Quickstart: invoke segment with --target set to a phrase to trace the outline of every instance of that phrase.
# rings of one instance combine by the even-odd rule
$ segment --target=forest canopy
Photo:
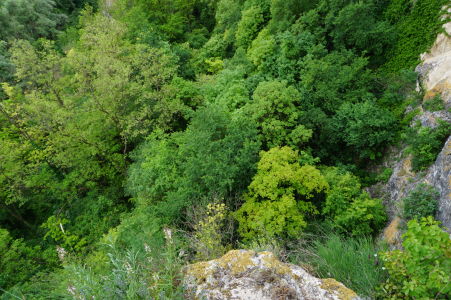
[[[183,288],[180,284],[182,266],[195,261],[216,258],[231,248],[268,247],[273,241],[295,263],[300,241],[316,236],[310,243],[318,253],[330,253],[341,242],[376,249],[376,238],[388,220],[382,199],[373,198],[365,189],[385,176],[371,171],[380,163],[388,147],[410,140],[416,168],[421,171],[433,162],[449,133],[450,126],[444,122],[435,129],[409,128],[412,116],[403,112],[421,102],[421,94],[415,91],[416,75],[414,71],[421,54],[430,47],[445,20],[439,19],[446,0],[128,0],[0,0],[0,299],[183,299]],[[426,298],[445,299],[451,292],[446,285],[450,244],[431,217],[436,208],[428,208],[422,218],[413,216],[415,209],[407,207],[409,217],[404,252],[386,252],[387,267],[368,265],[376,279],[361,286],[349,284],[361,295],[375,298]],[[421,252],[413,246],[414,240],[436,256],[435,277],[424,278],[431,269],[420,260]],[[403,276],[428,285],[411,291],[403,280]],[[406,200],[412,208],[422,193],[418,192]],[[310,262],[321,275],[321,265]],[[319,233],[325,231],[333,235],[328,239]],[[437,193],[428,189],[428,198]],[[401,275],[398,266],[408,270]]]

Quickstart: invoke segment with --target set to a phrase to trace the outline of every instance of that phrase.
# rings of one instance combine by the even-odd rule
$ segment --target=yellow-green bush
[[[193,246],[196,252],[196,259],[200,260],[207,260],[219,257],[225,253],[227,248],[223,246],[222,239],[223,235],[221,231],[224,221],[228,214],[228,210],[224,203],[209,203],[207,207],[206,215],[194,226],[195,232],[193,236]]]
[[[244,196],[245,202],[235,214],[235,216],[239,223],[239,233],[246,240],[251,240],[263,235],[286,237],[296,237],[307,224],[307,217],[319,213],[312,201],[316,195],[324,192],[328,187],[326,180],[314,166],[306,165],[301,166],[299,162],[300,158],[298,151],[293,150],[289,147],[284,147],[276,147],[266,152],[261,152],[261,158],[258,164],[258,171]]]

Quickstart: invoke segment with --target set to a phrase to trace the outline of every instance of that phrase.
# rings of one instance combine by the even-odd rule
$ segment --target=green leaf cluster
[[[446,299],[451,292],[449,271],[451,267],[451,241],[447,233],[442,230],[439,226],[439,222],[435,221],[431,216],[420,220],[409,220],[407,232],[403,236],[403,250],[395,250],[383,253],[381,256],[384,262],[384,265],[390,275],[386,282],[382,285],[381,290],[385,298],[393,299],[406,298],[431,299]]]
[[[302,113],[299,108],[301,100],[299,92],[294,88],[285,84],[287,83],[276,81],[262,82],[258,85],[253,94],[253,100],[242,109],[252,117],[259,125],[259,129],[266,147],[269,148],[286,145],[295,148],[297,148],[308,142],[313,132],[301,124],[301,119]]]
[[[329,168],[323,172],[329,186],[324,204],[322,210],[322,214],[332,219],[335,226],[340,232],[355,236],[370,236],[377,232],[384,226],[387,219],[385,210],[380,199],[372,199],[367,193],[362,191],[361,185],[359,179],[355,176],[348,172],[344,172],[337,168]]]
[[[415,171],[420,171],[429,167],[435,160],[447,139],[451,130],[451,125],[450,123],[440,120],[438,126],[434,128],[418,125],[410,129],[407,135],[409,147],[407,152],[413,155],[412,160],[412,169]]]
[[[136,163],[130,167],[128,182],[128,190],[139,203],[146,204],[161,202],[159,211],[162,216],[181,217],[181,209],[208,197],[229,197],[242,190],[246,187],[253,172],[260,144],[255,126],[241,114],[231,114],[219,106],[207,106],[196,111],[186,131],[166,136],[153,135],[135,154]]]
[[[424,217],[432,216],[434,217],[437,210],[438,204],[438,200],[440,196],[439,192],[433,187],[425,183],[421,183],[412,190],[403,200],[403,217],[407,220],[416,219],[420,219]]]
[[[48,266],[45,264],[56,265],[56,254],[52,251],[43,251],[42,247],[38,246],[30,246],[22,239],[14,239],[6,229],[0,228],[0,287],[3,289],[7,289],[18,283],[24,282],[30,279],[37,272],[45,270]]]
[[[357,153],[362,158],[367,158],[374,159],[381,156],[380,150],[388,143],[392,142],[395,137],[395,133],[393,129],[396,125],[396,121],[392,114],[384,109],[379,107],[373,102],[369,100],[364,102],[353,104],[348,102],[343,104],[340,108],[332,121],[333,133],[351,149]]]

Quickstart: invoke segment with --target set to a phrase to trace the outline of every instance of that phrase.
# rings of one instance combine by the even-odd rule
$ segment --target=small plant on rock
[[[223,238],[222,230],[223,224],[228,214],[228,209],[224,203],[211,203],[207,205],[206,215],[194,226],[195,232],[193,236],[193,246],[196,252],[196,259],[200,261],[207,260],[219,257],[227,251],[227,247],[223,246],[222,242]]]
[[[430,216],[434,216],[436,212],[438,203],[439,194],[437,190],[433,187],[424,183],[420,183],[415,189],[411,191],[407,197],[403,199],[404,206],[403,213],[404,219],[408,220]]]

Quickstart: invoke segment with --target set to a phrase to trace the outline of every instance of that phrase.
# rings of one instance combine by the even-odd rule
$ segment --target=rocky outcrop
[[[401,221],[399,218],[402,199],[408,195],[410,191],[423,182],[433,186],[439,191],[440,195],[437,217],[451,234],[451,138],[448,138],[447,142],[434,163],[425,172],[415,173],[411,170],[411,157],[403,155],[403,151],[393,149],[384,166],[393,168],[393,173],[387,184],[371,187],[370,192],[375,196],[384,198],[391,222],[384,232],[385,239],[394,242],[399,241],[399,234],[397,228]],[[432,112],[422,109],[419,115],[414,118],[412,125],[419,121],[421,125],[433,128],[437,126],[440,119],[451,123],[451,22],[444,25],[445,33],[440,33],[430,51],[421,55],[422,62],[416,69],[419,76],[419,86],[424,90],[425,94],[423,101],[427,101],[439,94],[444,101],[445,109],[441,111]],[[449,18],[451,11],[451,7],[444,7],[444,18]]]
[[[441,152],[438,156],[435,163],[430,167],[427,174],[424,179],[425,182],[435,187],[439,191],[440,195],[438,206],[438,211],[436,217],[448,230],[451,234],[451,137],[449,137],[444,147]]]
[[[334,279],[317,279],[298,266],[281,262],[270,252],[257,252],[245,250],[232,250],[219,259],[189,265],[185,271],[184,285],[186,289],[186,298],[191,299],[230,299],[257,300],[286,299],[344,299],[348,300],[355,299],[360,299],[357,294]]]
[[[439,34],[430,50],[428,52],[421,55],[421,59],[422,63],[415,69],[419,75],[422,86],[425,91],[425,100],[429,99],[433,97],[437,94],[440,94],[447,104],[448,108],[451,104],[451,37],[450,39],[451,31],[451,22],[449,22],[443,26],[445,32]],[[442,8],[444,12],[443,17],[445,19],[449,19],[451,15],[451,6]]]
[[[438,210],[436,217],[450,232],[451,226],[451,137],[449,137],[445,145],[439,154],[434,164],[428,168],[426,172],[420,173],[414,173],[411,169],[411,156],[403,158],[401,153],[391,159],[395,162],[393,168],[393,173],[388,182],[382,189],[385,196],[385,204],[388,210],[389,215],[393,221],[400,213],[400,205],[403,199],[420,183],[426,183],[436,188],[440,194]],[[380,194],[376,196],[384,196]]]

